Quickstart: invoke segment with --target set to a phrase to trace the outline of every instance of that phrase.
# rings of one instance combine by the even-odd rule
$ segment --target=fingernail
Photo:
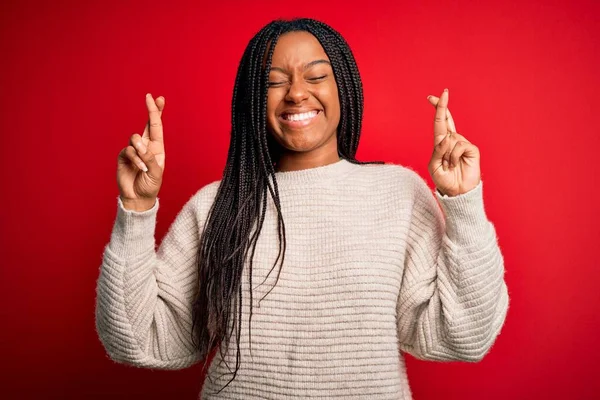
[[[428,94],[427,99],[429,99],[433,96],[429,95]]]
[[[140,169],[141,169],[145,172],[149,171],[148,170],[148,169],[144,163],[142,162],[141,161],[138,165]]]
[[[149,97],[150,96],[151,98],[151,93],[147,93],[146,96],[147,97]]]
[[[443,160],[443,168],[445,172],[448,168],[448,162],[445,160]]]
[[[448,92],[448,88],[446,88],[445,87],[444,92]]]

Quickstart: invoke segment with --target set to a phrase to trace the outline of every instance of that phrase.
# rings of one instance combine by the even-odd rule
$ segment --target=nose
[[[286,94],[285,99],[296,104],[300,103],[305,100],[308,99],[309,95],[306,84],[303,79],[293,79],[288,91]]]

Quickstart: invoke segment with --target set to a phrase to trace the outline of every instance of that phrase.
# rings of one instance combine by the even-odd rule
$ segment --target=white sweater
[[[243,276],[243,308],[240,369],[234,381],[220,393],[214,394],[233,377],[217,351],[200,394],[201,399],[331,399],[335,398],[412,399],[403,352],[424,360],[479,362],[493,345],[506,318],[509,303],[502,256],[493,224],[487,219],[483,204],[482,183],[469,192],[452,198],[433,192],[416,172],[401,165],[355,165],[343,159],[335,163],[307,170],[276,172],[288,245],[278,284],[258,305],[260,299],[273,287],[279,271],[279,263],[261,286],[279,251],[276,214],[272,199],[268,196],[267,216],[256,249],[253,267],[252,355],[248,344],[248,267]],[[117,215],[110,241],[106,247],[97,285],[96,322],[97,332],[110,358],[120,363],[156,369],[181,369],[200,361],[191,341],[191,304],[197,289],[197,257],[200,234],[220,181],[205,185],[184,205],[156,251],[154,234],[159,203],[145,212],[127,211],[117,197]],[[235,369],[237,345],[234,331],[226,358],[231,372]]]

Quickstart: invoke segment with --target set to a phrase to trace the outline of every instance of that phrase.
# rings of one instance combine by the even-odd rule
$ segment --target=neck
[[[339,161],[342,158],[337,153],[333,154],[312,156],[307,156],[300,153],[293,154],[282,156],[275,168],[277,172],[286,172],[303,170],[332,164]]]
[[[336,181],[342,178],[353,170],[356,166],[345,159],[339,157],[338,160],[327,164],[308,168],[289,171],[276,171],[275,176],[280,187],[287,187],[289,184],[295,187],[307,185],[322,185],[332,181]]]

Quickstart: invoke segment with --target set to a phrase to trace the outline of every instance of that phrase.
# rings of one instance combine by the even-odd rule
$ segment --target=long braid
[[[268,132],[266,109],[268,89],[267,85],[274,49],[280,35],[294,31],[307,31],[316,37],[329,57],[337,85],[340,104],[340,122],[338,126],[338,152],[341,157],[354,164],[381,164],[381,161],[361,162],[355,159],[360,137],[363,111],[363,95],[361,79],[351,50],[340,34],[324,23],[310,19],[296,19],[290,21],[276,20],[263,27],[250,41],[244,52],[237,71],[232,98],[231,139],[222,179],[202,230],[198,258],[198,291],[193,306],[192,338],[206,364],[209,353],[219,345],[221,356],[233,376],[219,392],[229,385],[235,378],[239,369],[241,356],[240,345],[242,326],[242,280],[245,262],[248,261],[249,296],[250,308],[248,330],[251,354],[251,325],[253,305],[252,265],[257,243],[266,215],[268,193],[272,199],[277,213],[279,248],[277,257],[263,284],[276,266],[280,264],[276,282],[259,302],[271,292],[277,283],[283,266],[286,246],[285,228],[274,166],[281,154],[281,149]],[[236,334],[237,349],[235,371],[231,372],[225,356],[234,330]]]

